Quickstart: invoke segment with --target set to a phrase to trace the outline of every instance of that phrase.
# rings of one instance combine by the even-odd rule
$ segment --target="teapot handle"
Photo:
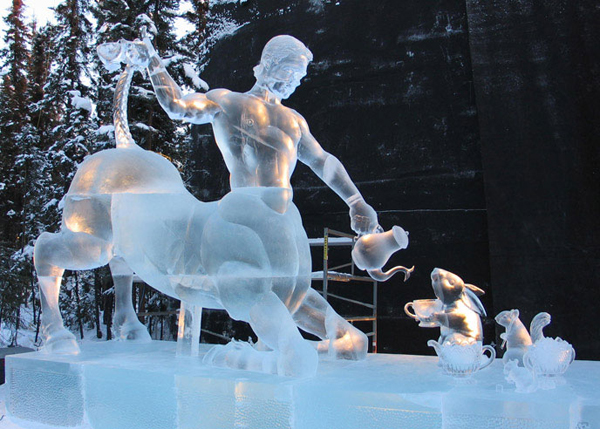
[[[490,365],[495,359],[496,355],[496,351],[495,350],[492,346],[488,345],[482,347],[482,355],[484,355],[486,350],[490,352],[490,356],[489,357],[484,363],[480,365],[479,370],[483,369]]]

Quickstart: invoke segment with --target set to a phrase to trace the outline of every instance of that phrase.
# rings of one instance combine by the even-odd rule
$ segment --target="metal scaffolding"
[[[331,247],[350,247],[351,253],[357,238],[356,236],[331,229],[326,227],[324,230],[324,235],[323,239],[309,239],[310,247],[323,247],[323,271],[313,273],[312,281],[322,281],[323,285],[322,290],[315,289],[329,302],[330,298],[351,303],[369,309],[370,314],[364,315],[347,315],[342,317],[351,323],[360,322],[372,322],[372,331],[365,334],[369,337],[372,337],[372,352],[377,353],[377,296],[378,282],[367,276],[355,275],[355,266],[350,254],[350,262],[331,267],[329,265],[329,252]],[[365,302],[329,292],[329,282],[359,282],[370,283],[372,288],[372,302]],[[341,272],[337,270],[345,270],[345,272]]]

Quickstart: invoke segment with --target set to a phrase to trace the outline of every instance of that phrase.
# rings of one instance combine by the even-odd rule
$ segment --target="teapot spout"
[[[367,271],[371,278],[378,281],[382,282],[386,281],[390,278],[395,274],[400,271],[404,272],[404,281],[406,282],[410,277],[415,268],[414,266],[409,269],[403,266],[397,266],[385,272],[380,269],[376,269],[368,270]]]

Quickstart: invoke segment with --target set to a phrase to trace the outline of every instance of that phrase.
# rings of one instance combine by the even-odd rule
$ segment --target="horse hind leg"
[[[43,233],[36,242],[34,253],[34,265],[38,276],[42,314],[41,324],[43,334],[45,338],[43,350],[51,353],[70,354],[75,354],[79,352],[79,348],[72,333],[65,328],[59,307],[59,293],[64,269],[79,270],[96,268],[107,264],[112,248],[112,244],[106,241],[85,233],[78,233],[63,229],[60,233]]]
[[[228,261],[219,269],[218,284],[221,301],[224,307],[233,318],[249,322],[262,344],[261,350],[257,350],[247,343],[231,342],[225,346],[215,346],[204,358],[204,362],[213,365],[290,376],[313,376],[316,372],[319,357],[311,345],[303,339],[286,306],[271,289],[271,272],[253,265],[236,261]]]
[[[327,355],[331,358],[336,359],[361,360],[367,358],[368,340],[367,336],[335,312],[329,303],[314,289],[309,289],[301,305],[293,315],[294,320],[299,328],[323,339],[315,344],[319,354]]]
[[[133,271],[121,257],[114,257],[109,262],[109,264],[115,288],[115,313],[113,319],[113,326],[115,337],[124,340],[130,340],[144,342],[151,341],[151,338],[145,326],[139,320],[133,306],[132,294],[133,280]]]

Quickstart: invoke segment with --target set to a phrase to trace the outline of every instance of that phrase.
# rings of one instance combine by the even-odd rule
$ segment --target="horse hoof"
[[[79,354],[80,349],[73,334],[65,328],[48,336],[41,350],[44,352],[54,354]]]
[[[124,341],[147,342],[153,341],[150,336],[145,325],[138,321],[123,324],[120,328],[120,333],[119,338]]]
[[[368,343],[368,339],[365,334],[357,330],[351,331],[350,329],[345,335],[340,338],[331,341],[329,347],[329,357],[336,360],[342,359],[345,360],[363,360],[367,358]]]

